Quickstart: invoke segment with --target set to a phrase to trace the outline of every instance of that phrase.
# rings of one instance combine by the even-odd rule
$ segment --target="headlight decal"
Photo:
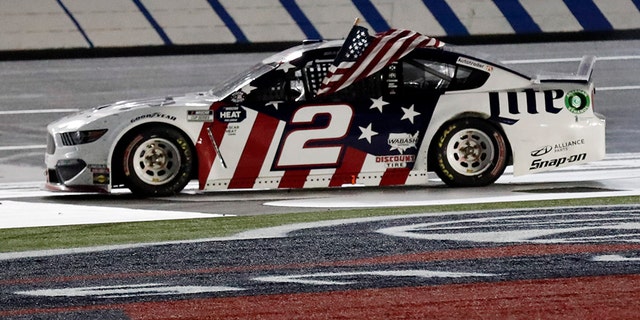
[[[89,143],[93,142],[97,140],[105,134],[109,129],[100,129],[98,130],[89,130],[70,132],[61,133],[60,135],[63,146],[70,146]]]

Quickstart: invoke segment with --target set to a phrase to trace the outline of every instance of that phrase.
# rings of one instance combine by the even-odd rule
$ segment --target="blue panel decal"
[[[294,0],[280,0],[280,2],[301,29],[307,38],[308,39],[322,39],[322,37],[311,22],[297,4]]]
[[[520,3],[518,0],[494,0],[494,2],[499,9],[513,28],[516,33],[536,33],[542,31],[538,25]]]
[[[448,36],[465,36],[469,35],[468,29],[464,26],[448,4],[447,4],[445,0],[423,0],[423,2],[434,16],[439,23],[443,28]]]
[[[357,8],[363,16],[364,18],[375,31],[376,32],[382,32],[386,31],[390,29],[389,25],[376,8],[370,0],[352,0],[353,3]]]
[[[94,48],[94,45],[88,36],[79,23],[68,9],[61,0],[57,0],[57,2],[66,14],[71,20],[83,37],[89,46],[89,48]]]
[[[584,29],[586,31],[604,31],[613,30],[613,27],[597,6],[592,0],[563,0],[569,9]]]
[[[208,2],[212,8],[230,31],[236,39],[236,43],[249,43],[249,41],[239,26],[227,11],[220,3],[218,0],[208,0]]]
[[[163,41],[165,45],[172,45],[172,42],[162,28],[151,14],[147,9],[142,3],[141,0],[133,0],[134,3],[138,8],[147,20],[158,34]]]
[[[640,12],[640,0],[632,0],[635,5]]]

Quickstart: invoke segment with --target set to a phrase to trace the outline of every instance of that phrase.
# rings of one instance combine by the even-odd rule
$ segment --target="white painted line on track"
[[[18,151],[23,150],[42,149],[46,149],[46,145],[28,145],[24,146],[0,146],[0,151]]]
[[[81,109],[35,109],[31,110],[10,110],[0,111],[0,115],[12,115],[31,114],[52,113],[72,113],[77,112]]]
[[[599,262],[640,262],[640,258],[634,257],[625,257],[621,255],[600,255],[592,258],[592,261]]]
[[[500,61],[504,64],[534,64],[551,63],[574,62],[580,62],[582,59],[582,57],[569,57],[565,58],[557,58],[535,59],[528,59],[510,60],[506,60]],[[614,61],[619,60],[623,61],[630,60],[640,60],[640,55],[628,55],[626,56],[601,56],[596,57],[596,61]]]
[[[640,85],[632,85],[630,86],[623,86],[603,87],[596,87],[596,91],[607,91],[626,90],[640,90]]]
[[[613,154],[600,161],[578,166],[541,173],[518,177],[514,177],[510,166],[494,186],[467,189],[435,188],[413,192],[388,192],[382,197],[376,193],[359,194],[355,197],[349,195],[307,199],[278,200],[264,203],[271,206],[315,208],[370,208],[445,205],[459,204],[559,200],[581,198],[615,197],[624,196],[640,196],[640,154]],[[570,192],[571,188],[593,190]]]
[[[89,206],[61,204],[9,201],[4,200],[0,202],[0,229],[49,226],[92,224],[146,221],[205,218],[223,217],[227,215],[171,211],[133,209],[113,207]]]
[[[640,154],[628,154],[610,154],[603,160],[584,165],[521,177],[513,177],[509,169],[498,181],[496,185],[483,188],[461,189],[444,188],[388,189],[383,194],[376,192],[330,194],[312,198],[265,201],[264,205],[308,208],[385,207],[502,202],[599,197],[631,196],[640,195]],[[36,183],[14,183],[0,184],[0,228],[6,228],[74,224],[80,224],[151,220],[216,217],[216,215],[199,213],[177,212],[69,205],[49,203],[32,203],[14,200],[19,198],[44,197],[54,194],[59,196],[65,193],[52,193],[41,189],[42,182]],[[593,191],[571,192],[571,188],[587,188],[591,186]],[[565,188],[569,190],[554,191],[558,188]],[[228,193],[231,198],[234,193]]]

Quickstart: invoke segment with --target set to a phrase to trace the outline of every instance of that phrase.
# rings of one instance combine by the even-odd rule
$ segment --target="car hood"
[[[171,96],[121,101],[110,104],[97,107],[87,111],[91,112],[106,113],[117,113],[142,108],[156,107],[173,106],[188,106],[209,107],[214,102],[219,100],[217,97],[209,95],[208,93],[200,92],[181,95]]]
[[[56,131],[70,131],[78,129],[103,118],[111,116],[125,115],[131,113],[140,112],[140,109],[150,109],[160,107],[188,107],[207,108],[220,99],[205,92],[192,93],[181,95],[121,101],[81,111],[75,114],[67,116],[49,124],[49,128],[56,128]]]

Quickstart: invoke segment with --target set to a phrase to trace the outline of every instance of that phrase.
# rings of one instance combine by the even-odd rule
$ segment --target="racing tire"
[[[508,163],[509,147],[502,132],[489,122],[475,118],[466,118],[451,122],[443,126],[436,134],[433,141],[431,152],[435,160],[435,166],[434,170],[440,179],[446,184],[453,187],[476,187],[489,185],[496,181],[503,173]]]
[[[194,150],[186,136],[176,129],[168,127],[157,127],[139,131],[135,133],[125,147],[121,157],[124,183],[136,196],[169,196],[180,192],[191,179],[194,160]]]

